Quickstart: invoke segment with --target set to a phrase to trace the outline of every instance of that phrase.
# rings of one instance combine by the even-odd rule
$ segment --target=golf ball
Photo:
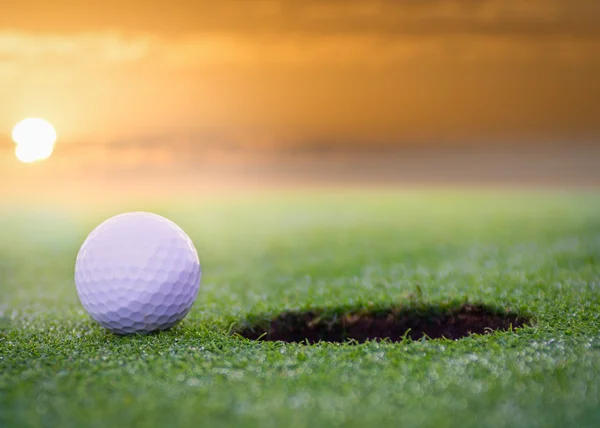
[[[77,293],[82,304],[91,317],[106,328],[117,334],[146,333],[170,328],[184,318],[191,308],[197,296],[200,284],[201,270],[198,254],[191,240],[183,230],[170,220],[155,214],[143,212],[129,212],[109,218],[94,229],[85,240],[77,256],[75,267],[75,281]]]

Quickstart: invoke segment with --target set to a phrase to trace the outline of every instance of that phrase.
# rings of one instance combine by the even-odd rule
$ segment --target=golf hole
[[[456,307],[444,307],[431,305],[412,308],[393,308],[373,310],[351,310],[337,313],[333,311],[317,310],[302,312],[285,312],[271,319],[259,316],[260,321],[252,322],[251,320],[233,332],[245,338],[260,341],[277,341],[313,344],[319,342],[346,342],[361,343],[374,340],[386,340],[392,342],[398,342],[408,338],[415,340],[426,339],[444,339],[457,340],[475,334],[487,334],[501,330],[508,330],[525,326],[530,322],[528,318],[507,310],[479,305],[464,305]]]

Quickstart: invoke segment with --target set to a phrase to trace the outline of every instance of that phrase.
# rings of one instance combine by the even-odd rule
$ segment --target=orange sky
[[[419,1],[397,0],[373,1],[342,0],[176,1],[107,1],[95,7],[76,0],[35,1],[3,0],[0,21],[0,154],[13,150],[8,138],[12,126],[25,116],[41,116],[55,124],[61,144],[78,144],[95,154],[111,146],[159,146],[160,151],[191,144],[208,149],[227,147],[296,147],[393,145],[426,142],[563,142],[600,137],[600,3],[596,0],[439,0]]]

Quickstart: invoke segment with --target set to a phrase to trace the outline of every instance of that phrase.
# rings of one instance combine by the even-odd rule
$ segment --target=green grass
[[[346,191],[260,193],[216,199],[118,205],[97,210],[64,210],[48,207],[4,208],[0,215],[0,427],[215,427],[222,426],[311,427],[342,425],[350,427],[405,426],[465,427],[497,426],[516,427],[600,427],[600,195],[592,192],[509,191]],[[116,337],[88,319],[77,299],[73,281],[74,259],[82,241],[96,224],[118,211],[148,209],[177,221],[195,241],[204,270],[199,298],[188,317],[171,331],[145,337]],[[458,301],[484,304],[534,315],[532,327],[454,341],[407,341],[399,343],[325,344],[312,345],[254,342],[227,334],[231,329],[254,317],[312,308],[360,308],[404,304],[447,305]]]

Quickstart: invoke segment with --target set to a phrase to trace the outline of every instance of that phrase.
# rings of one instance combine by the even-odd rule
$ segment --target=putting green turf
[[[94,210],[63,211],[46,207],[4,208],[0,217],[0,427],[213,427],[217,426],[308,427],[341,425],[350,427],[403,426],[466,427],[494,426],[527,427],[600,427],[600,194],[589,191],[433,191],[429,190],[329,191],[321,190],[249,194],[183,202],[126,204]],[[110,215],[131,209],[155,211],[181,224],[196,243],[204,270],[199,298],[188,317],[171,331],[145,337],[116,337],[94,324],[81,309],[73,284],[73,263],[80,244],[93,227]],[[326,344],[311,345],[254,342],[227,334],[247,318],[299,309],[429,304],[443,306],[464,301],[491,305],[534,315],[532,327],[453,341],[408,341],[400,343]]]

